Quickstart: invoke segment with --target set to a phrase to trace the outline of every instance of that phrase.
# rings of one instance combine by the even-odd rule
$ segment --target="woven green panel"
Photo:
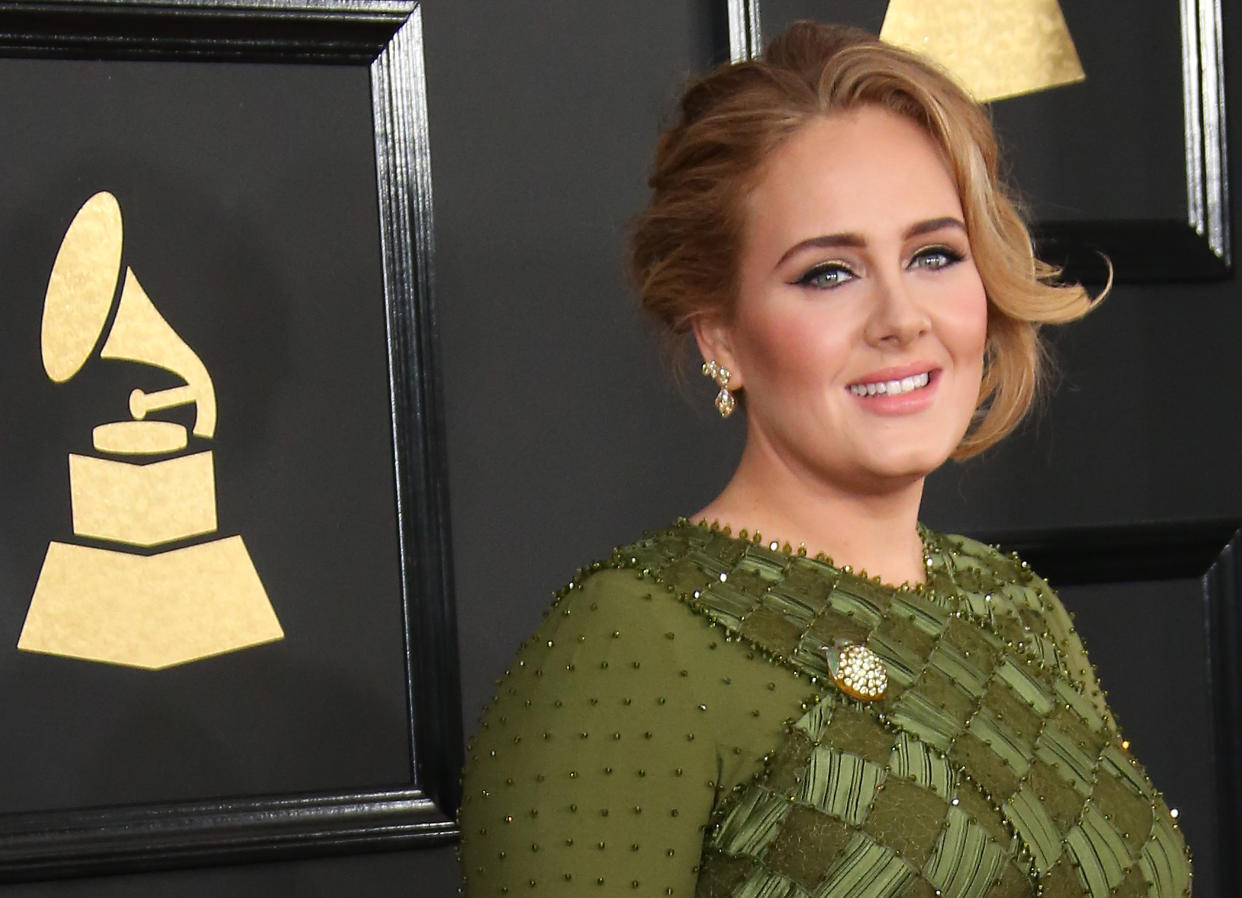
[[[1016,862],[1010,861],[1002,866],[999,880],[987,894],[989,898],[1031,898],[1032,892],[1032,884],[1029,875],[1017,866]]]
[[[1135,760],[1127,756],[1116,745],[1109,745],[1100,752],[1100,760],[1105,772],[1127,783],[1134,791],[1143,793],[1147,791],[1144,774]]]
[[[1041,898],[1080,898],[1087,894],[1085,883],[1078,874],[1068,855],[1064,855],[1040,880],[1042,889]]]
[[[937,840],[950,806],[946,800],[912,783],[890,778],[877,796],[864,828],[880,843],[889,846],[917,868],[924,864]]]
[[[704,588],[709,584],[712,578],[701,569],[699,565],[688,559],[682,559],[664,570],[662,575],[665,581],[680,593],[691,594]]]
[[[843,853],[857,831],[843,822],[811,809],[795,805],[789,814],[781,833],[769,846],[764,857],[765,866],[773,872],[795,882],[809,891],[824,879]]]
[[[991,634],[958,618],[952,618],[947,622],[942,639],[944,643],[956,649],[983,674],[989,673],[995,666],[1000,656],[1000,641]]]
[[[1144,877],[1140,866],[1137,865],[1131,868],[1113,893],[1112,898],[1149,898],[1149,885]]]
[[[931,655],[928,662],[929,666],[942,673],[957,684],[962,691],[977,698],[986,692],[989,673],[981,670],[958,649],[941,641]]]
[[[894,723],[942,751],[948,751],[950,746],[961,731],[958,721],[946,713],[921,692],[911,690],[902,694],[887,717]]]
[[[1004,852],[988,837],[986,831],[957,808],[950,808],[947,827],[943,831],[932,856],[923,871],[928,880],[939,889],[945,898],[984,898],[993,882],[998,876],[1005,858]]]
[[[1094,781],[1098,757],[1085,751],[1081,744],[1076,742],[1056,723],[1050,720],[1045,725],[1036,742],[1035,753],[1037,758],[1056,768],[1083,797],[1089,795]]]
[[[991,839],[997,844],[1008,849],[1014,841],[1014,835],[1011,827],[999,811],[989,802],[976,784],[968,781],[960,784],[954,796],[958,807],[972,819],[984,827]]]
[[[812,624],[816,617],[826,606],[826,602],[809,601],[803,597],[780,588],[779,584],[767,592],[762,599],[762,606],[780,615],[797,628],[799,636]]]
[[[982,741],[1012,770],[1018,775],[1023,776],[1029,768],[1032,751],[1031,743],[1020,737],[1010,728],[1001,721],[997,720],[988,710],[977,715],[971,720],[968,728],[970,732]]]
[[[812,894],[816,898],[838,898],[842,896],[858,896],[862,898],[896,898],[907,883],[916,876],[916,872],[890,850],[860,833],[854,839],[827,878]]]
[[[1026,669],[1026,665],[1011,656],[1004,656],[997,666],[997,675],[1011,687],[1021,700],[1025,702],[1041,717],[1049,714],[1056,703],[1047,689]]]
[[[630,563],[635,567],[641,569],[653,568],[658,569],[665,567],[669,562],[671,557],[669,547],[658,541],[640,543],[629,548],[628,554]]]
[[[890,720],[926,742],[943,751],[947,751],[960,731],[959,723],[922,693],[914,690],[910,690],[903,693],[889,714]]]
[[[762,790],[753,790],[745,795],[735,806],[723,822],[715,839],[715,844],[728,853],[758,855],[778,834],[791,805],[787,799]]]
[[[809,631],[803,635],[799,644],[788,656],[789,661],[797,666],[802,670],[821,678],[831,678],[831,673],[826,646],[823,640],[815,637]]]
[[[1154,820],[1150,800],[1143,797],[1126,784],[1111,776],[1100,776],[1094,785],[1091,800],[1119,831],[1133,853],[1149,838]]]
[[[806,893],[799,888],[796,884],[768,872],[755,871],[750,877],[730,893],[730,898],[806,898]]]
[[[757,545],[748,548],[744,556],[739,561],[735,567],[735,573],[747,572],[756,576],[766,584],[769,585],[782,579],[786,568],[790,562],[788,556]]]
[[[1067,832],[1075,825],[1083,808],[1082,800],[1078,792],[1062,778],[1056,770],[1042,761],[1036,759],[1027,774],[1027,785],[1039,801],[1061,832]]]
[[[889,761],[889,769],[895,776],[912,781],[947,800],[952,797],[957,788],[957,778],[952,765],[946,756],[909,733],[901,732],[896,739]]]
[[[1056,598],[1013,560],[958,538],[943,537],[950,551],[933,550],[927,592],[898,590],[838,570],[828,564],[686,528],[701,549],[667,556],[667,576],[701,591],[686,601],[780,662],[794,665],[821,694],[770,754],[763,777],[726,804],[705,848],[699,898],[1035,898],[1184,898],[1189,874],[1181,839],[1149,782],[1074,678],[1091,668],[1070,642],[1046,638]],[[824,649],[839,640],[865,644],[885,663],[891,685],[887,698],[870,704],[843,697],[831,683]],[[644,563],[659,556],[654,550],[641,553]]]
[[[747,616],[742,622],[740,629],[741,634],[769,648],[778,655],[786,656],[792,653],[801,640],[803,629],[790,620],[771,609],[762,607]]]
[[[728,574],[728,582],[730,587],[753,597],[757,603],[763,598],[771,584],[771,580],[765,578],[761,572],[764,568],[759,568],[749,559],[742,559]]]
[[[992,627],[1005,644],[1012,647],[1018,654],[1023,654],[1030,631],[1020,619],[1012,614],[998,614],[994,608],[992,618]]]
[[[1059,705],[1053,712],[1050,719],[1087,755],[1098,757],[1112,736],[1103,731],[1089,727],[1086,722],[1069,708]],[[1141,784],[1136,781],[1136,788],[1141,788]],[[1129,766],[1129,759],[1124,762]]]
[[[953,722],[952,732],[959,732],[973,713],[977,705],[978,697],[967,694],[958,684],[936,668],[929,666],[923,673],[917,683],[916,689],[933,704],[937,706],[945,717]]]
[[[903,650],[903,655],[911,660],[911,664],[921,666],[931,653],[935,645],[935,638],[904,619],[892,617],[886,617],[875,630],[875,638]]]
[[[840,706],[835,693],[829,693],[823,697],[800,719],[794,724],[794,728],[801,731],[814,743],[818,743],[822,740],[836,708]]]
[[[1006,803],[1003,808],[1004,813],[1031,854],[1036,870],[1043,871],[1049,869],[1062,855],[1062,834],[1029,785],[1025,784]]]
[[[1183,894],[1189,886],[1189,872],[1184,861],[1184,843],[1166,819],[1158,818],[1153,828],[1153,838],[1142,847],[1140,863],[1145,876],[1153,888],[1153,894],[1158,896]]]
[[[963,590],[958,595],[962,608],[972,617],[978,620],[984,620],[990,617],[992,609],[992,598],[991,594],[974,591]],[[1002,645],[1004,640],[998,640]]]
[[[741,551],[734,552],[730,547],[724,546],[720,555],[716,554],[708,546],[698,552],[693,550],[687,553],[686,558],[713,578],[723,571],[731,570],[737,558],[741,556]],[[730,559],[728,555],[736,556]]]
[[[1119,834],[1098,810],[1088,805],[1084,812],[1081,824],[1070,830],[1067,836],[1067,846],[1088,886],[1089,893],[1095,898],[1106,898],[1122,880],[1129,865],[1129,854],[1125,843]]]
[[[829,605],[840,613],[856,619],[870,627],[879,623],[888,604],[887,597],[882,601],[873,601],[870,597],[872,592],[866,585],[852,578],[847,582],[844,578],[837,583],[829,598]]]
[[[1098,733],[1104,729],[1104,722],[1100,716],[1093,702],[1076,690],[1068,680],[1058,679],[1055,684],[1056,697],[1059,701],[1072,708],[1079,718],[1083,720],[1091,731]]]
[[[731,630],[738,630],[744,618],[753,611],[757,604],[757,598],[737,589],[724,582],[717,581],[710,584],[701,594],[698,601],[712,619]]]
[[[875,632],[866,641],[866,646],[876,653],[886,665],[890,688],[894,683],[903,689],[913,684],[921,672],[925,659],[898,642],[883,634]]]
[[[807,765],[805,778],[797,795],[798,800],[849,822],[862,823],[879,786],[887,776],[886,769],[856,756],[820,746],[813,750]]]
[[[829,607],[822,612],[804,636],[804,643],[815,650],[821,645],[831,645],[837,638],[857,643],[865,643],[871,630],[871,624]]]
[[[857,576],[843,576],[838,581],[836,591],[842,595],[850,596],[855,600],[865,603],[879,614],[886,613],[896,593],[892,587],[875,580],[863,579]]]
[[[757,871],[753,860],[747,857],[738,857],[714,852],[710,857],[710,862],[704,865],[697,879],[695,894],[696,898],[735,898],[737,888]]]
[[[744,556],[749,546],[746,542],[735,539],[719,531],[711,534],[702,544],[702,551],[709,556],[716,559],[727,567],[732,567],[740,558]]]
[[[951,615],[947,609],[929,600],[920,594],[911,592],[899,593],[893,597],[890,608],[893,616],[904,620],[911,625],[934,638],[938,638],[942,633]]]
[[[782,583],[775,587],[775,590],[798,596],[804,601],[815,606],[817,611],[822,609],[826,606],[828,598],[838,579],[837,573],[834,569],[805,558],[796,557],[791,559]]]
[[[939,892],[931,884],[921,877],[916,877],[908,881],[899,894],[899,898],[939,898]],[[1027,896],[1022,896],[1022,898],[1027,898]]]
[[[1002,679],[995,679],[989,684],[981,705],[992,712],[997,719],[1004,722],[1017,733],[1025,737],[1032,745],[1042,728],[1042,720],[1029,705],[1019,699],[1012,689]]]
[[[795,728],[772,755],[766,783],[769,789],[780,794],[790,796],[798,792],[814,745],[804,732]]]
[[[1030,655],[1042,664],[1050,668],[1062,668],[1062,662],[1059,652],[1054,642],[1036,633],[1029,633],[1024,641]]]
[[[998,803],[1016,791],[1018,778],[1014,771],[986,745],[970,732],[959,737],[954,743],[950,753],[950,758],[965,768],[976,782]]]
[[[844,752],[850,753],[881,766],[888,765],[895,740],[895,734],[872,715],[848,706],[841,706],[834,711],[831,722],[833,742],[834,746]]]

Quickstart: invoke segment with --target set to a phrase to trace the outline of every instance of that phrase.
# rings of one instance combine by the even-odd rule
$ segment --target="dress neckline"
[[[932,595],[938,592],[932,578],[937,573],[948,576],[948,569],[945,560],[945,551],[937,535],[919,521],[916,525],[922,548],[925,578],[921,583],[904,582],[900,584],[891,583],[878,576],[871,576],[863,569],[856,568],[849,564],[840,564],[824,552],[810,554],[803,543],[795,548],[788,541],[765,540],[759,531],[742,528],[734,533],[731,526],[714,520],[701,519],[697,522],[680,515],[670,529],[686,527],[722,535],[740,542],[756,545],[792,558],[797,557],[806,558],[827,566],[833,570],[894,591]]]

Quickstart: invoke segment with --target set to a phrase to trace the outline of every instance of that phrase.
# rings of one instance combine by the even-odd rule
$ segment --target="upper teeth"
[[[899,379],[862,384],[856,384],[850,385],[849,389],[854,395],[861,396],[884,395],[897,395],[919,389],[928,385],[930,377],[928,371],[920,374],[909,376]]]

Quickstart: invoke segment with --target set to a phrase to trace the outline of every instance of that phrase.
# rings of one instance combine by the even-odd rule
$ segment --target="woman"
[[[1011,431],[1031,403],[1040,369],[1036,323],[1068,321],[1088,311],[1089,296],[1032,258],[1029,237],[998,182],[995,144],[987,118],[954,84],[927,63],[852,29],[801,23],[771,44],[763,60],[723,67],[688,88],[679,122],[661,138],[652,180],[653,202],[636,224],[631,259],[643,302],[678,348],[693,333],[723,416],[744,405],[747,442],[735,475],[707,508],[579,573],[519,654],[471,745],[461,819],[466,895],[933,896],[1182,896],[1190,891],[1189,857],[1168,809],[1126,749],[1067,616],[1052,592],[1019,561],[967,539],[930,533],[916,522],[925,477],[947,459],[975,454]]]

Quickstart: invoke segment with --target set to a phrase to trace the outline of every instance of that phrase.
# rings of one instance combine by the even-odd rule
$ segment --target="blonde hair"
[[[983,375],[975,419],[953,455],[962,459],[991,446],[1013,430],[1030,409],[1046,366],[1037,326],[1074,320],[1090,310],[1093,300],[1080,285],[1058,283],[1059,270],[1036,259],[1028,231],[1000,177],[996,139],[988,115],[953,80],[929,62],[854,28],[800,21],[771,43],[761,59],[723,66],[691,84],[682,96],[679,121],[660,136],[649,184],[653,192],[648,208],[636,218],[631,237],[629,267],[643,307],[661,324],[670,360],[678,360],[694,318],[707,314],[730,316],[736,297],[736,267],[743,231],[746,195],[760,178],[764,161],[784,140],[812,119],[870,104],[913,120],[939,144],[956,185],[974,258],[988,299],[988,320]]]

